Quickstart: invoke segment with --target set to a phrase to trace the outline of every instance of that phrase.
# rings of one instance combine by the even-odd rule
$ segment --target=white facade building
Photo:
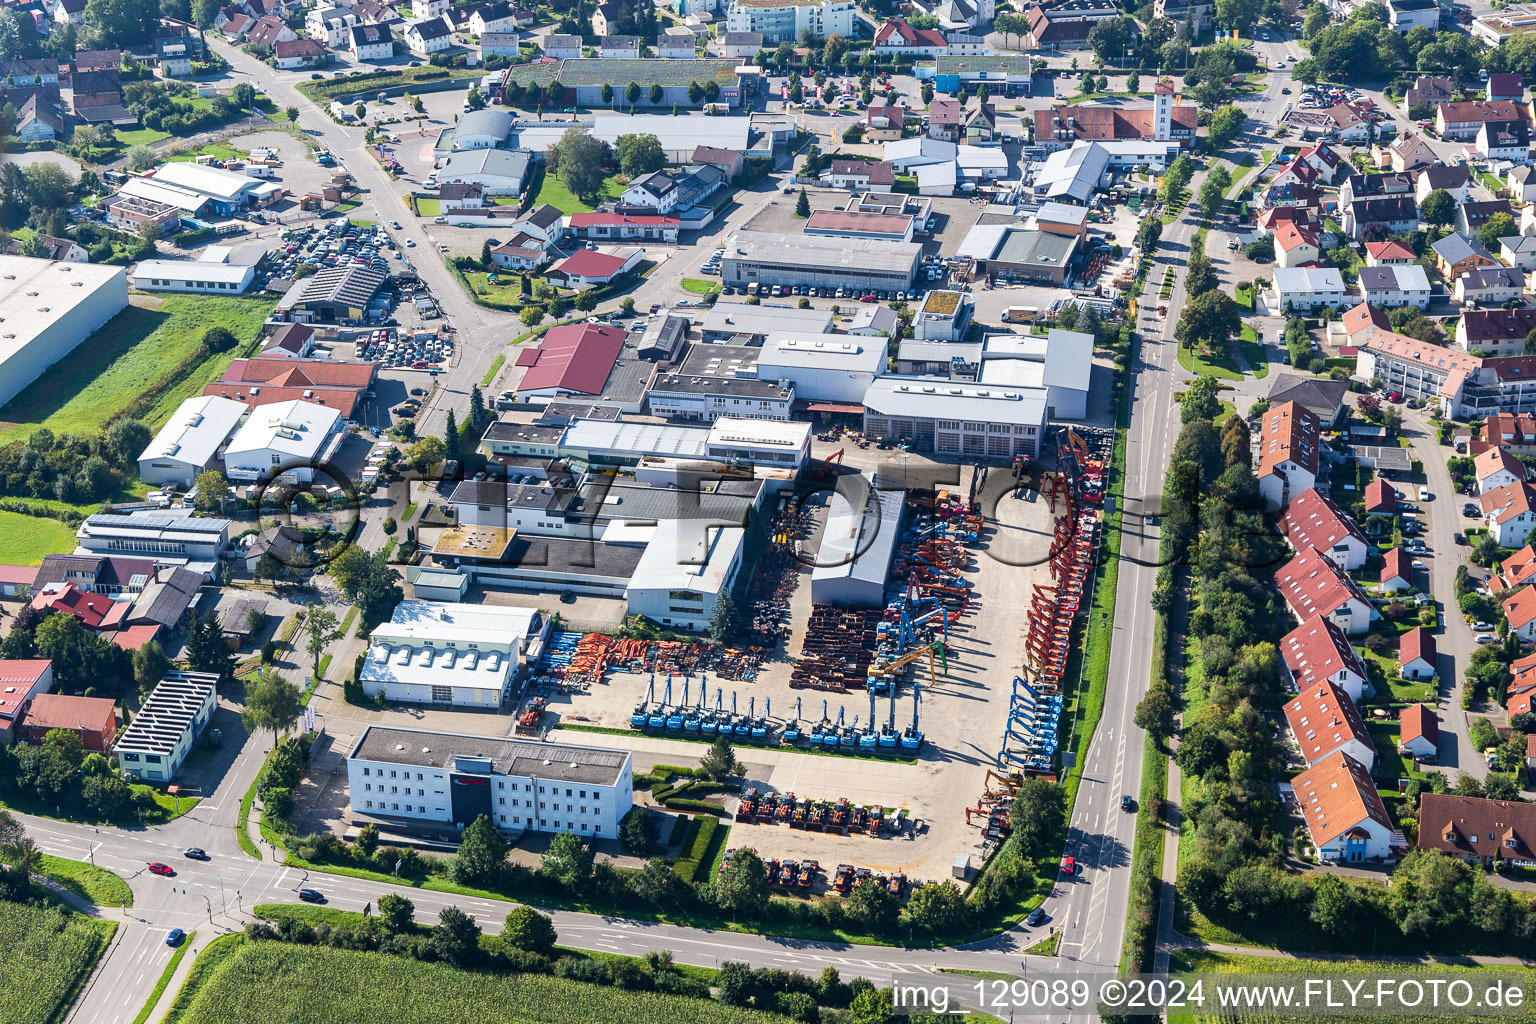
[[[765,45],[774,46],[784,41],[795,42],[802,31],[809,30],[815,37],[824,38],[835,33],[849,39],[853,33],[856,5],[850,0],[732,0],[727,10],[726,31],[761,33]]]
[[[142,291],[165,291],[233,295],[242,294],[255,279],[256,266],[204,260],[167,260],[153,259],[142,261],[134,267],[133,286]]]
[[[113,748],[122,771],[146,782],[165,782],[173,779],[210,721],[217,706],[216,687],[218,674],[172,670],[165,675],[139,709],[128,726],[117,737]]]
[[[217,465],[223,444],[233,433],[248,408],[244,403],[216,396],[200,396],[185,400],[137,459],[141,481],[152,486],[176,485],[186,488],[191,487],[198,474]]]
[[[1015,387],[953,382],[946,378],[885,375],[872,381],[866,392],[863,432],[868,436],[913,440],[919,450],[930,450],[939,454],[970,455],[1006,458],[1037,455],[1047,427],[1048,391],[1043,387]]]
[[[834,402],[861,405],[870,382],[885,372],[888,342],[886,338],[831,334],[802,334],[791,332],[770,335],[758,360],[757,371],[760,378],[771,380],[791,380],[797,397],[812,402]]]
[[[126,515],[99,513],[87,517],[77,531],[77,554],[122,555],[146,554],[201,561],[217,559],[228,545],[230,520],[209,518],[150,510],[137,510]]]
[[[502,737],[473,736],[369,725],[347,755],[350,804],[354,814],[394,820],[466,827],[484,814],[503,832],[567,832],[592,839],[617,837],[619,823],[632,807],[632,758],[628,752]]]
[[[707,526],[703,520],[671,520],[659,522],[633,574],[626,590],[628,613],[642,615],[662,625],[698,631],[707,630],[721,596],[729,593],[741,566],[744,530],[733,527]]]
[[[502,705],[530,646],[538,641],[548,622],[537,609],[467,604],[445,604],[409,599],[398,604],[390,622],[374,628],[359,680],[366,695],[395,702],[494,709]]]
[[[1289,307],[1299,312],[1303,312],[1320,307],[1339,308],[1345,301],[1345,290],[1341,274],[1336,268],[1280,268],[1273,273],[1279,309],[1284,310]]]
[[[0,406],[9,401],[124,308],[129,301],[126,268],[0,255],[0,322],[5,326],[0,335]]]
[[[344,424],[341,413],[336,409],[301,400],[258,407],[230,441],[225,452],[226,473],[232,481],[266,481],[278,477],[300,483],[308,483],[314,480],[314,466],[324,462],[343,434]]]
[[[1402,265],[1389,265],[1360,268],[1358,273],[1359,281],[1358,287],[1362,301],[1383,308],[1411,305],[1426,310],[1430,301],[1431,286],[1424,268],[1416,264]]]

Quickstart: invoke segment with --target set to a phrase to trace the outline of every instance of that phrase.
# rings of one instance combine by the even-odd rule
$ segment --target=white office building
[[[209,723],[217,706],[216,689],[218,674],[173,670],[166,674],[117,738],[113,748],[121,771],[145,782],[168,782],[174,778]]]
[[[759,379],[792,381],[797,398],[810,403],[838,403],[862,406],[865,391],[873,379],[885,372],[888,342],[886,338],[858,335],[802,333],[790,332],[770,335],[756,364]]]
[[[244,403],[216,396],[201,396],[185,400],[137,459],[142,482],[154,486],[174,485],[190,488],[200,472],[217,467],[224,444],[234,432],[248,408]]]
[[[227,477],[240,481],[266,481],[280,477],[291,482],[308,483],[314,481],[314,467],[326,461],[344,436],[342,414],[336,409],[301,400],[294,400],[260,407],[251,414],[226,447],[224,458]]]
[[[541,611],[528,608],[406,600],[397,605],[393,618],[373,630],[359,680],[366,695],[394,702],[493,709],[502,705],[531,646],[536,648],[548,624]]]
[[[707,630],[721,596],[729,593],[741,566],[744,530],[734,527],[711,526],[700,520],[665,520],[658,524],[632,576],[626,592],[628,613],[642,615],[664,626],[699,631]]]
[[[632,807],[632,758],[628,752],[504,737],[486,737],[369,725],[348,753],[347,766],[352,814],[405,824],[416,823],[464,828],[485,814],[502,831],[517,834],[525,832],[566,832],[593,839],[617,837],[619,822]]]
[[[9,401],[125,307],[128,299],[126,269],[119,267],[0,255],[0,406]]]
[[[1093,336],[1085,333],[1053,328],[1045,336],[997,334],[987,336],[983,343],[980,383],[1013,388],[1045,389],[1047,404],[1046,415],[1051,421],[1086,419],[1092,372]]]
[[[87,517],[78,529],[76,554],[125,555],[143,554],[195,561],[216,560],[228,545],[230,521],[155,510],[137,510],[128,514],[97,513]]]
[[[155,260],[143,260],[134,267],[133,286],[142,291],[163,291],[234,295],[243,294],[255,279],[256,266],[204,260]]]
[[[835,33],[849,39],[853,33],[856,4],[848,0],[731,0],[726,14],[726,31],[761,33],[764,45],[772,46],[782,42],[795,42],[805,30],[818,38],[825,38]]]

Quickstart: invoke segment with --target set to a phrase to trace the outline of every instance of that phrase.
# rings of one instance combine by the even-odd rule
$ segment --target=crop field
[[[41,425],[59,434],[93,434],[121,413],[131,412],[158,428],[183,399],[197,395],[239,355],[240,348],[198,360],[201,337],[211,326],[228,327],[242,344],[252,340],[276,301],[270,298],[173,295],[144,301],[146,305],[130,305],[0,411],[0,444],[18,438]]]
[[[93,921],[85,916],[24,904],[0,901],[0,1024],[52,1024],[62,1018],[80,984],[92,969],[116,924]]]
[[[328,1024],[362,1024],[380,1021],[408,1021],[418,1024],[610,1024],[785,1024],[786,1018],[727,1007],[705,1000],[616,989],[532,975],[500,976],[468,972],[385,954],[297,946],[276,942],[246,942],[200,988],[178,1024],[270,1024],[275,1021],[324,1021]]]
[[[0,564],[23,565],[39,565],[45,555],[73,550],[75,545],[75,531],[57,520],[0,510]]]
[[[1239,956],[1200,951],[1186,950],[1174,953],[1170,965],[1170,976],[1184,976],[1185,982],[1194,982],[1189,975],[1198,974],[1204,982],[1207,1013],[1174,1012],[1166,1017],[1171,1024],[1282,1024],[1302,1018],[1297,1015],[1257,1009],[1214,1009],[1213,986],[1222,983],[1222,975],[1235,976],[1283,975],[1326,982],[1330,976],[1339,976],[1335,986],[1340,991],[1346,975],[1351,983],[1359,984],[1368,977],[1382,975],[1405,978],[1421,975],[1444,979],[1450,974],[1475,976],[1519,978],[1527,973],[1516,967],[1484,967],[1444,964],[1425,964],[1394,961],[1335,961]],[[1534,1013],[1525,1006],[1519,1012],[1498,1014],[1453,1013],[1408,1015],[1373,1011],[1353,1018],[1386,1024],[1421,1024],[1426,1021],[1455,1019],[1460,1022],[1531,1021]]]

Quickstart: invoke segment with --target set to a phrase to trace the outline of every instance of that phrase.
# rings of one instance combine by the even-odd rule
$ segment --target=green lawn
[[[1243,324],[1237,344],[1244,359],[1252,370],[1255,378],[1260,379],[1267,377],[1269,367],[1264,348],[1255,329],[1247,324]]]
[[[116,874],[88,863],[44,854],[40,856],[39,872],[80,896],[102,907],[133,907],[133,894],[126,881]]]
[[[136,145],[149,145],[172,137],[170,133],[146,128],[127,131],[119,130],[114,134],[124,150]]]
[[[1177,351],[1177,358],[1180,366],[1191,373],[1200,374],[1207,374],[1223,380],[1240,381],[1244,378],[1228,350],[1224,350],[1218,354],[1208,354],[1204,352],[1195,352],[1180,344]]]
[[[167,158],[167,162],[189,162],[202,155],[211,156],[224,161],[238,158],[240,154],[232,148],[222,144],[210,143],[196,149]]]
[[[75,546],[75,531],[57,520],[32,516],[0,509],[0,564],[21,565],[39,565],[45,555],[71,552]]]
[[[335,208],[338,213],[347,213],[360,207],[361,205],[361,200],[354,198],[339,202]]]
[[[496,282],[490,282],[488,273],[478,272],[460,273],[460,277],[465,281],[479,303],[494,308],[512,311],[520,309],[522,305],[521,289],[519,276],[515,274],[510,275],[500,274]]]
[[[197,361],[202,335],[214,325],[229,328],[242,343],[252,340],[276,302],[271,297],[218,297],[173,295],[126,308],[60,362],[42,379],[0,410],[0,444],[24,435],[40,425],[60,434],[94,434],[118,414],[132,413],[158,428],[184,399],[197,395],[239,355],[239,348]]]
[[[115,922],[95,921],[85,916],[51,907],[0,901],[0,1024],[54,1024],[61,1019],[117,927]]]
[[[238,945],[202,980],[198,991],[177,1017],[178,1024],[254,1024],[306,1020],[361,1024],[365,1021],[408,1020],[416,1024],[572,1024],[622,1020],[630,1024],[779,1024],[788,1018],[725,1006],[712,1001],[586,984],[532,974],[504,976],[466,971],[386,954],[246,940]]]
[[[1251,284],[1247,285],[1240,285],[1235,289],[1234,294],[1237,305],[1244,311],[1244,315],[1251,315],[1255,308],[1255,295]]]
[[[680,282],[682,288],[696,294],[706,295],[715,290],[717,286],[716,282],[695,278],[684,278]]]
[[[417,197],[414,202],[419,216],[426,217],[435,217],[441,214],[440,200],[435,197]]]
[[[541,185],[532,205],[536,206],[547,203],[554,206],[566,214],[594,211],[603,201],[620,198],[623,189],[612,176],[605,179],[602,193],[597,197],[595,204],[588,204],[574,195],[559,181],[557,176],[546,173],[541,176]]]

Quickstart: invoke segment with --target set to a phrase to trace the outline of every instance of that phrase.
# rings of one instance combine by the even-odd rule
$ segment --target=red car
[[[176,871],[166,864],[159,862],[150,862],[147,866],[150,872],[157,875],[168,876],[174,876]]]
[[[1074,857],[1063,857],[1060,867],[1062,875],[1069,877],[1075,876],[1079,871]]]

